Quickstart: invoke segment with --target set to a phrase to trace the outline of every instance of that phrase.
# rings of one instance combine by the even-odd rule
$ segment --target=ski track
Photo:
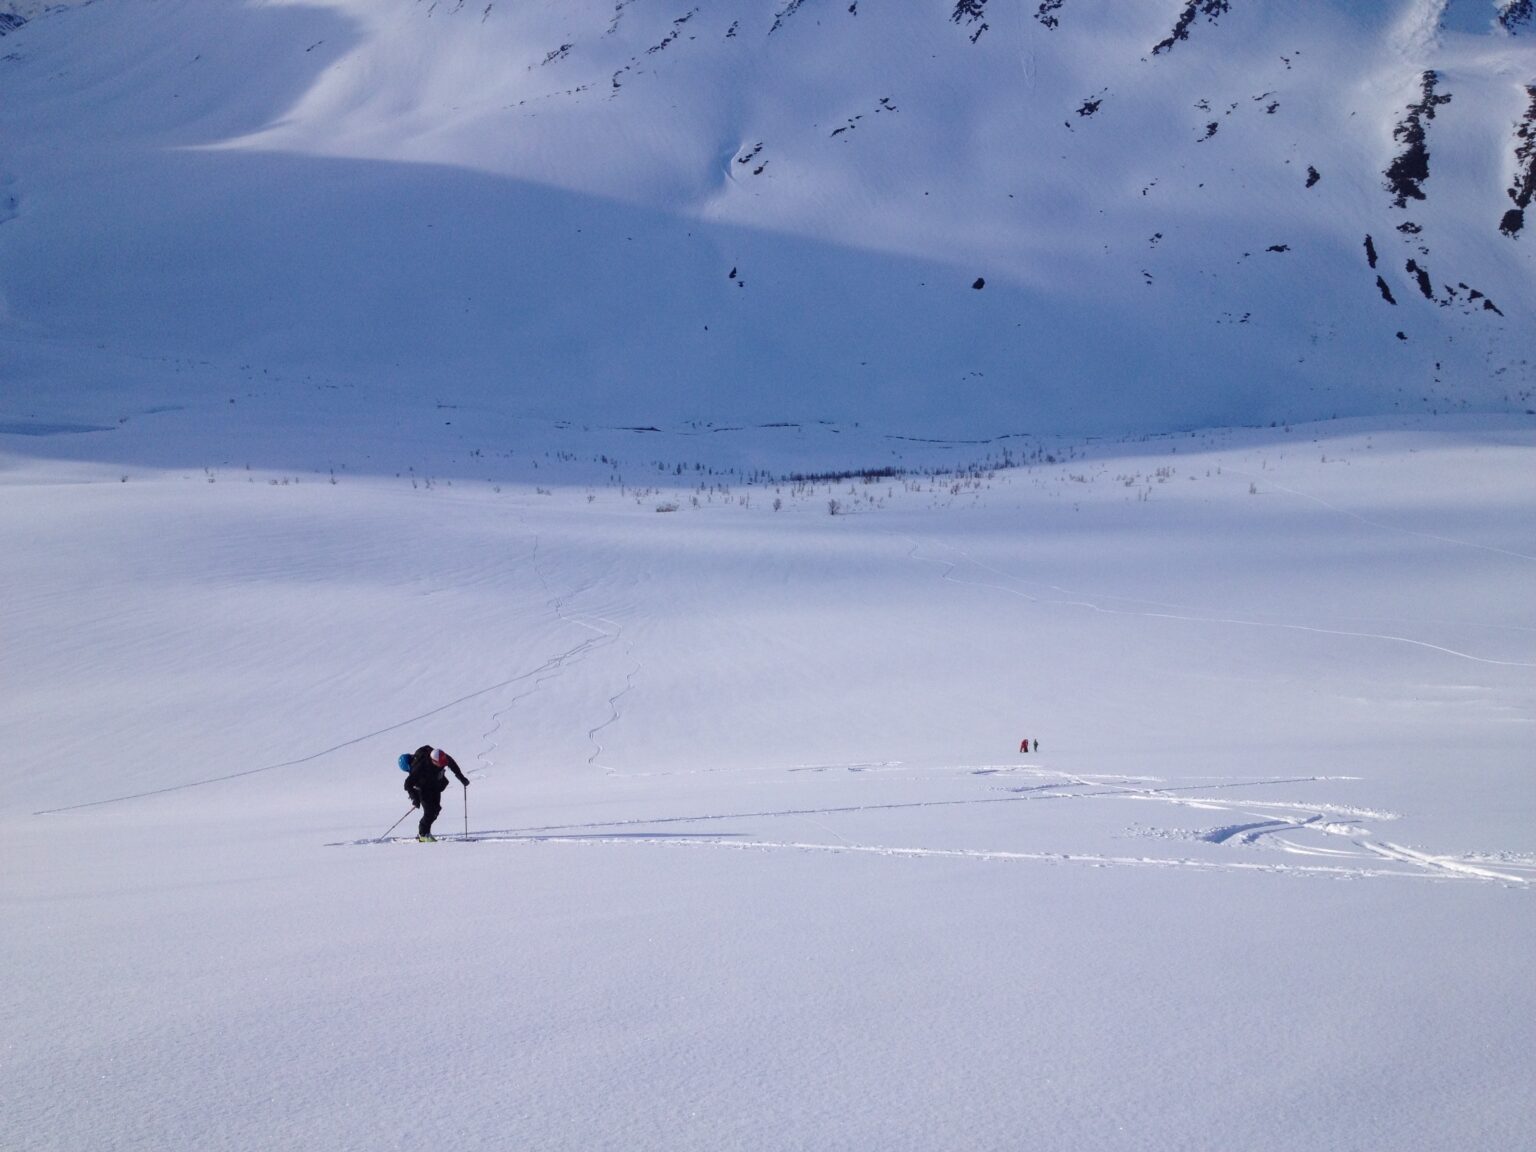
[[[619,779],[641,779],[736,773],[823,773],[831,771],[843,771],[853,773],[902,770],[908,767],[899,761],[872,761],[824,764],[791,765],[757,765],[652,771],[622,772],[610,770],[609,775]],[[942,767],[931,771],[946,771]]]
[[[1099,614],[1192,623],[1301,632],[1317,635],[1400,644],[1425,649],[1475,663],[1509,668],[1536,668],[1536,662],[1496,660],[1401,635],[1324,628],[1318,626],[1218,616],[1201,616],[1176,606],[1167,606],[1167,611],[1141,611],[1112,607],[1087,599],[1046,598],[1008,585],[961,579],[953,575],[960,564],[941,558],[917,555],[920,545],[908,538],[911,547],[908,554],[913,561],[944,565],[940,580],[962,586],[993,590],[1044,606],[1078,608]],[[940,545],[957,553],[965,563],[1003,578],[1025,584],[1033,583],[975,560],[962,550],[950,545]],[[1055,586],[1043,586],[1066,597],[1079,596],[1072,591]],[[1157,603],[1105,595],[1106,600],[1118,599],[1131,603]]]
[[[1173,784],[1151,777],[1060,773],[1032,764],[946,765],[918,770],[890,761],[622,774],[598,761],[606,748],[599,736],[623,717],[621,704],[643,670],[620,622],[605,616],[567,611],[568,602],[593,588],[590,582],[561,595],[554,593],[539,561],[541,543],[537,538],[527,559],[541,585],[554,618],[593,634],[550,657],[536,667],[409,718],[295,759],[177,785],[40,811],[45,815],[150,797],[304,764],[516,684],[528,685],[492,713],[476,758],[482,774],[492,768],[503,717],[576,661],[601,648],[621,643],[630,662],[622,688],[607,698],[609,715],[586,732],[594,749],[586,762],[612,776],[666,776],[728,771],[773,771],[796,773],[895,771],[963,772],[976,776],[1027,774],[1037,782],[999,789],[1004,795],[623,820],[600,824],[560,825],[488,832],[467,836],[470,841],[585,843],[616,842],[877,854],[887,856],[1073,863],[1104,867],[1172,867],[1341,876],[1415,876],[1488,881],[1523,887],[1532,882],[1518,872],[1536,872],[1536,863],[1515,859],[1479,856],[1449,857],[1370,838],[1368,830],[1340,819],[1395,820],[1395,813],[1323,803],[1219,799],[1213,792],[1338,779],[1315,776]],[[849,843],[818,816],[1043,800],[1089,800],[1122,799],[1223,812],[1243,819],[1193,835],[1209,845],[1245,849],[1267,846],[1288,854],[1337,860],[1336,864],[1316,865],[1108,856],[1091,854],[938,849]],[[1175,606],[1108,597],[1171,609],[1160,613],[1108,607],[1087,600],[1047,599],[1008,585],[958,579],[956,561],[919,555],[921,545],[909,537],[909,559],[942,566],[941,581],[1002,592],[1034,603],[1078,607],[1107,614],[1286,629],[1411,644],[1481,663],[1527,668],[1534,665],[1486,659],[1404,637],[1187,614]],[[655,832],[658,825],[773,818],[802,818],[839,842],[831,844]],[[942,545],[968,564],[1009,581],[1027,581],[977,561],[952,545]],[[1298,842],[1298,833],[1348,841],[1348,848]],[[1383,861],[1396,867],[1368,866],[1344,861]],[[584,836],[571,833],[637,828]],[[1070,591],[1050,585],[1050,590],[1070,596]]]
[[[1256,782],[1146,788],[1119,788],[1106,791],[1067,793],[1076,798],[1120,795],[1129,798],[1160,801],[1176,805],[1221,811],[1250,817],[1249,821],[1206,830],[1195,838],[1211,844],[1253,847],[1270,837],[1281,850],[1299,855],[1373,856],[1413,865],[1431,873],[1470,876],[1524,886],[1530,881],[1509,871],[1499,871],[1458,858],[1432,854],[1371,838],[1368,830],[1329,817],[1339,816],[1377,820],[1396,820],[1398,814],[1350,806],[1282,801],[1226,801],[1204,796],[1175,796],[1171,793],[1270,784],[1294,783],[1300,780],[1272,780]],[[1354,850],[1341,849],[1321,850],[1276,835],[1282,832],[1294,833],[1306,831],[1348,839]],[[1092,786],[1086,778],[1068,776],[1069,783]]]
[[[1251,786],[1240,783],[1184,787],[1135,788],[1123,785],[1105,789],[1100,778],[1064,776],[1061,781],[1009,789],[1030,799],[1081,798],[1114,795],[1247,815],[1249,821],[1212,829],[1196,837],[1211,844],[1253,847],[1267,840],[1285,852],[1316,855],[1316,850],[1277,834],[1309,831],[1350,839],[1354,852],[1332,852],[1328,854],[1377,857],[1414,866],[1431,875],[1482,878],[1522,887],[1530,882],[1522,876],[1371,839],[1368,830],[1329,817],[1340,816],[1381,820],[1397,819],[1396,814],[1324,804],[1250,802],[1237,807],[1209,797],[1175,797],[1171,793]],[[1536,664],[1489,659],[1404,636],[1330,629],[1306,625],[1196,615],[1176,606],[1108,597],[1169,609],[1161,612],[1109,607],[1084,599],[1049,599],[1006,584],[962,580],[954,576],[960,564],[946,558],[920,555],[921,543],[907,536],[909,559],[943,566],[940,582],[983,588],[1022,598],[1035,604],[1077,607],[1098,613],[1209,624],[1276,629],[1410,645],[1481,664],[1525,668]],[[1461,541],[1381,525],[1306,494],[1284,490],[1382,530],[1398,531],[1466,547],[1484,547]],[[941,544],[967,564],[1008,581],[1027,585],[1032,582],[978,561],[953,545]],[[1526,559],[1524,555],[1490,547],[1486,550]],[[1053,585],[1048,590],[1071,597],[1077,594]]]
[[[477,690],[408,718],[348,739],[300,757],[226,774],[198,779],[164,787],[36,811],[32,815],[52,815],[88,808],[159,796],[305,764],[386,734],[408,727],[491,693],[562,667],[567,662],[580,656],[599,643],[598,638],[590,638],[567,650],[550,657],[539,667]]]
[[[572,662],[616,639],[613,635],[569,617],[563,611],[564,600],[587,590],[591,585],[584,585],[563,597],[552,594],[537,563],[538,541],[528,559],[550,599],[552,609],[558,618],[599,633],[549,657],[538,667],[474,691],[410,717],[293,759],[154,789],[35,811],[34,816],[54,815],[78,810],[164,795],[310,763],[337,752],[441,714],[461,705],[532,679],[532,687],[492,714],[493,726],[486,736],[499,729],[501,716],[517,702],[530,696]],[[483,752],[476,757],[484,769],[495,763]]]
[[[1391,812],[1322,803],[1233,800],[1175,794],[1334,780],[1330,777],[1281,778],[1138,787],[1108,782],[1101,778],[1030,769],[1043,778],[1040,784],[1004,790],[1007,795],[640,818],[602,822],[485,830],[468,836],[470,841],[598,844],[614,842],[861,853],[890,856],[1087,864],[1104,867],[1155,867],[1348,877],[1387,876],[1492,881],[1511,887],[1528,887],[1536,875],[1536,858],[1479,855],[1445,856],[1370,838],[1369,831],[1335,816],[1395,820]],[[1127,799],[1220,811],[1247,819],[1195,833],[1192,838],[1216,847],[1262,851],[1265,845],[1285,854],[1330,860],[1328,864],[1294,864],[1264,861],[1114,856],[1089,853],[1031,852],[933,848],[851,843],[819,818],[839,815],[1047,800],[1099,800]],[[784,818],[805,820],[833,838],[838,844],[754,839],[732,834],[700,835],[692,831],[672,833],[657,830],[664,826]],[[1287,837],[1299,834],[1319,835],[1324,841],[1308,845]],[[372,838],[342,842],[354,845],[410,840]]]
[[[574,626],[584,628],[597,634],[593,644],[609,645],[622,642],[627,656],[633,661],[633,647],[624,637],[625,629],[620,622],[592,613],[571,614],[565,611],[565,601],[590,589],[593,585],[589,583],[567,597],[551,597],[551,608],[559,619]],[[610,714],[607,718],[587,731],[587,737],[593,746],[593,751],[586,761],[589,766],[601,769],[611,775],[616,774],[614,770],[597,763],[605,748],[597,736],[622,718],[618,702],[633,689],[635,677],[641,670],[641,664],[635,663],[626,674],[624,688],[608,698]],[[550,586],[535,558],[534,569],[548,595]],[[598,625],[609,625],[610,630]]]
[[[609,775],[617,775],[614,769],[598,762],[604,751],[604,746],[598,738],[600,733],[618,722],[622,717],[619,701],[633,690],[636,675],[641,671],[641,665],[636,663],[626,671],[624,687],[608,698],[609,716],[599,724],[589,729],[586,735],[595,748],[586,761],[589,766],[601,769]],[[590,618],[612,626],[615,631],[608,636],[623,644],[626,655],[633,660],[632,646],[623,638],[624,630],[622,624],[598,615]],[[572,620],[587,627],[594,627],[581,620]]]
[[[684,834],[618,832],[589,836],[508,832],[439,837],[439,842],[577,845],[586,846],[625,845],[710,848],[743,851],[821,853],[844,855],[867,855],[893,859],[955,860],[981,862],[1064,864],[1103,868],[1125,868],[1255,873],[1302,878],[1435,880],[1442,881],[1493,881],[1512,888],[1530,887],[1525,878],[1401,849],[1380,854],[1382,860],[1425,867],[1402,868],[1230,861],[1091,854],[909,847],[842,842],[835,844],[804,841],[746,839],[728,835],[704,837]],[[334,847],[416,843],[414,836],[333,842]]]

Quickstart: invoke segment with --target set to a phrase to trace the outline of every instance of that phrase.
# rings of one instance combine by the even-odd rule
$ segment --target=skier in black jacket
[[[422,813],[418,828],[418,840],[429,843],[435,839],[431,833],[432,826],[441,811],[441,795],[448,785],[447,768],[451,770],[461,784],[467,788],[469,782],[452,757],[443,750],[424,744],[413,753],[401,756],[401,766],[408,768],[404,787],[412,800],[413,807],[421,807]]]

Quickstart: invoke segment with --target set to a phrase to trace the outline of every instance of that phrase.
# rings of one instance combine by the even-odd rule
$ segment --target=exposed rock
[[[1429,175],[1429,158],[1424,121],[1434,119],[1436,107],[1451,102],[1451,94],[1436,95],[1439,73],[1429,69],[1421,75],[1421,99],[1408,107],[1405,119],[1394,128],[1394,138],[1405,147],[1384,172],[1387,190],[1393,193],[1394,207],[1403,208],[1409,199],[1422,200],[1426,198],[1421,186]]]
[[[1515,176],[1507,191],[1515,207],[1504,214],[1499,229],[1507,236],[1516,237],[1523,227],[1525,210],[1536,196],[1536,85],[1528,85],[1525,90],[1529,98],[1529,106],[1515,129],[1516,145],[1514,150]]]
[[[1161,54],[1171,49],[1175,42],[1187,40],[1189,35],[1189,29],[1198,15],[1204,14],[1209,22],[1214,23],[1219,16],[1227,12],[1230,7],[1230,0],[1186,0],[1185,6],[1169,36],[1153,47],[1152,51],[1154,55]]]
[[[951,19],[956,24],[967,23],[980,24],[969,38],[974,44],[989,27],[982,19],[987,0],[957,0]]]
[[[1059,19],[1055,14],[1063,5],[1066,0],[1041,0],[1033,17],[1048,29],[1055,29],[1059,24]]]
[[[769,30],[770,35],[779,30],[785,21],[803,4],[805,0],[788,0],[785,4],[775,15],[773,23]]]
[[[1499,9],[1497,18],[1499,23],[1511,34],[1516,33],[1519,27],[1528,23],[1532,20],[1533,12],[1533,0],[1507,0]]]
[[[1433,301],[1435,297],[1431,280],[1426,269],[1419,265],[1416,260],[1409,258],[1406,263],[1406,271],[1415,277],[1421,294],[1427,299]]]

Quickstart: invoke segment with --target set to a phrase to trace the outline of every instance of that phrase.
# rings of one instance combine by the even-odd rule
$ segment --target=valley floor
[[[482,457],[400,470],[117,464],[51,446],[98,433],[33,425],[0,428],[0,720],[11,754],[0,809],[8,878],[0,893],[0,1066],[7,1147],[34,1149],[1197,1149],[1533,1148],[1536,791],[1532,787],[1536,432],[1527,418],[1430,418],[1162,437],[1131,443],[928,445],[813,429],[713,436],[544,428],[499,477]],[[424,742],[452,751],[473,783],[447,792],[435,846],[415,843],[395,756]],[[765,466],[795,458],[798,479]]]

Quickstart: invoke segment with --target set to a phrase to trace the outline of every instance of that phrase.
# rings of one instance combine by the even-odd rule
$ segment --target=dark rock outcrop
[[[1527,85],[1526,90],[1530,103],[1520,122],[1516,125],[1515,176],[1507,192],[1515,206],[1504,214],[1500,224],[1500,231],[1508,236],[1516,236],[1523,229],[1525,212],[1536,195],[1536,85]]]
[[[1434,119],[1436,107],[1451,102],[1451,94],[1437,94],[1436,89],[1439,79],[1437,71],[1429,70],[1421,75],[1421,98],[1417,103],[1410,105],[1404,119],[1394,130],[1394,138],[1405,147],[1385,170],[1386,187],[1393,195],[1393,206],[1400,208],[1406,207],[1408,199],[1426,200],[1422,185],[1429,175],[1429,152],[1426,141],[1425,121]]]
[[[1177,42],[1188,39],[1190,27],[1198,16],[1204,14],[1209,22],[1214,23],[1219,16],[1227,12],[1230,7],[1230,0],[1187,0],[1185,6],[1168,37],[1156,44],[1152,50],[1154,55],[1165,53]]]

